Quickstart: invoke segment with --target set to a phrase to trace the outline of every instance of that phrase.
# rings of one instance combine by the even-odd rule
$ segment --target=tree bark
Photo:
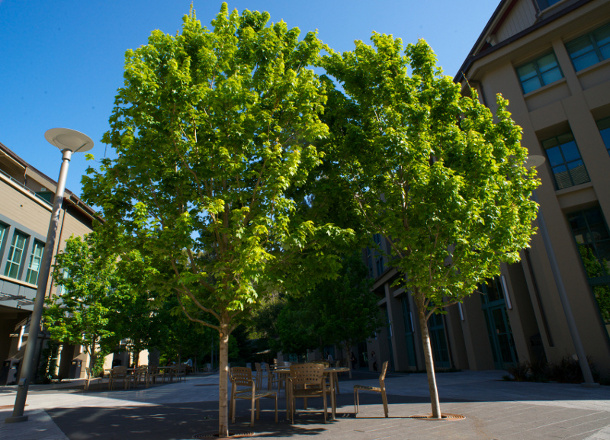
[[[229,433],[228,424],[228,375],[229,371],[228,364],[229,340],[229,323],[225,322],[221,322],[219,336],[219,437],[221,438],[228,437]]]
[[[346,355],[348,360],[349,374],[349,379],[352,379],[352,369],[353,367],[351,357],[351,347],[349,343],[347,342],[345,342]]]
[[[434,368],[434,363],[429,333],[427,323],[426,310],[418,306],[419,320],[420,329],[424,351],[424,356],[427,374],[432,411],[432,418],[441,419],[441,413],[440,404]]]

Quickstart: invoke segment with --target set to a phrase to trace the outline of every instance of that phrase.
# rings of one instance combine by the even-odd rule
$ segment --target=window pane
[[[563,77],[561,72],[559,68],[558,67],[541,74],[543,75],[542,76],[544,85],[550,84],[556,81],[561,79]]]
[[[557,188],[560,189],[566,188],[572,186],[572,184],[566,166],[562,165],[563,166],[555,167],[554,166],[553,171],[557,185]]]
[[[542,83],[538,77],[535,77],[530,80],[523,82],[522,83],[524,94],[526,94],[539,88],[542,87]]]
[[[599,58],[595,52],[589,52],[589,53],[577,58],[573,59],[573,64],[576,71],[582,70],[599,62]]]
[[[610,129],[605,129],[600,132],[602,136],[603,141],[607,148],[610,148]]]
[[[557,166],[563,163],[564,161],[560,151],[560,147],[555,147],[546,150],[550,165],[553,167]]]
[[[572,179],[574,185],[585,183],[590,181],[587,171],[582,160],[573,162],[567,165],[570,170],[570,175]]]
[[[610,57],[610,44],[607,44],[599,49],[602,55],[603,59],[609,59]]]
[[[518,74],[521,80],[525,80],[530,79],[536,76],[537,74],[534,64],[535,63],[529,63],[517,69]]]
[[[584,36],[576,39],[571,42],[566,44],[566,48],[570,55],[573,59],[594,51],[593,44],[591,40],[588,35]]]
[[[537,63],[541,72],[546,72],[553,69],[558,67],[558,66],[554,53],[550,53],[542,57],[537,60]]]
[[[561,0],[537,0],[538,5],[541,11],[556,3],[560,1]]]
[[[5,236],[6,236],[6,232],[8,229],[8,227],[2,224],[0,224],[0,251],[1,251]]]
[[[610,44],[610,24],[608,24],[596,30],[592,33],[595,40],[599,48],[600,47],[609,44]]]
[[[577,147],[575,142],[574,141],[570,141],[570,142],[563,144],[561,147],[562,152],[565,159],[565,161],[569,162],[575,160],[580,159],[580,155]]]

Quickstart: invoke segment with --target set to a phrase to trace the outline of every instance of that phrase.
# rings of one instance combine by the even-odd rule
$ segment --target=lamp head
[[[61,150],[69,150],[73,152],[83,152],[91,150],[94,145],[93,141],[86,135],[78,131],[65,128],[53,128],[45,132],[45,137],[47,141]]]

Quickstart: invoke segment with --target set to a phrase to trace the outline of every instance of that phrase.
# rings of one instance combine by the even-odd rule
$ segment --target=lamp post
[[[539,204],[538,219],[538,223],[541,234],[553,276],[569,330],[576,352],[585,383],[584,386],[598,386],[594,381],[582,342],[572,311],[567,294],[548,232],[542,211],[541,205]],[[528,168],[536,168],[543,164],[545,160],[544,156],[532,155],[528,159],[524,165]],[[535,202],[539,203],[535,191],[532,191],[532,197]]]
[[[29,418],[23,414],[30,381],[35,369],[34,356],[38,338],[45,296],[47,288],[59,219],[59,215],[62,205],[68,169],[72,153],[89,151],[93,146],[93,141],[86,135],[74,130],[63,128],[49,129],[45,134],[47,141],[61,150],[62,154],[62,163],[56,189],[50,221],[38,278],[38,283],[33,311],[31,317],[28,337],[12,416],[5,419],[5,423],[23,422]]]

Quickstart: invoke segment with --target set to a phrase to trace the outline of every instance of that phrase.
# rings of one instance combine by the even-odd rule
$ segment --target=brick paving
[[[341,393],[338,397],[337,419],[325,424],[319,411],[319,399],[309,399],[310,411],[298,413],[294,425],[286,420],[283,392],[280,399],[280,422],[275,424],[272,402],[265,399],[262,403],[261,418],[250,429],[248,402],[237,401],[237,421],[229,427],[232,431],[250,433],[250,438],[278,439],[316,436],[321,439],[356,440],[395,439],[479,439],[483,440],[564,439],[610,440],[610,387],[604,386],[589,388],[579,385],[548,383],[519,383],[502,381],[502,371],[466,372],[437,374],[442,413],[461,415],[465,418],[439,421],[413,418],[431,412],[425,374],[390,374],[386,380],[391,417],[384,419],[380,396],[374,393],[362,393],[360,411],[355,418],[352,388],[354,383],[374,385],[377,376],[367,372],[357,372],[353,380],[340,377]],[[100,390],[84,392],[73,384],[63,384],[51,386],[35,385],[30,388],[26,411],[31,419],[24,423],[6,424],[3,420],[11,414],[17,387],[0,387],[0,439],[4,440],[167,439],[183,440],[203,437],[216,431],[218,423],[217,375],[190,377],[184,382],[154,386],[146,389],[106,391],[102,383]]]

